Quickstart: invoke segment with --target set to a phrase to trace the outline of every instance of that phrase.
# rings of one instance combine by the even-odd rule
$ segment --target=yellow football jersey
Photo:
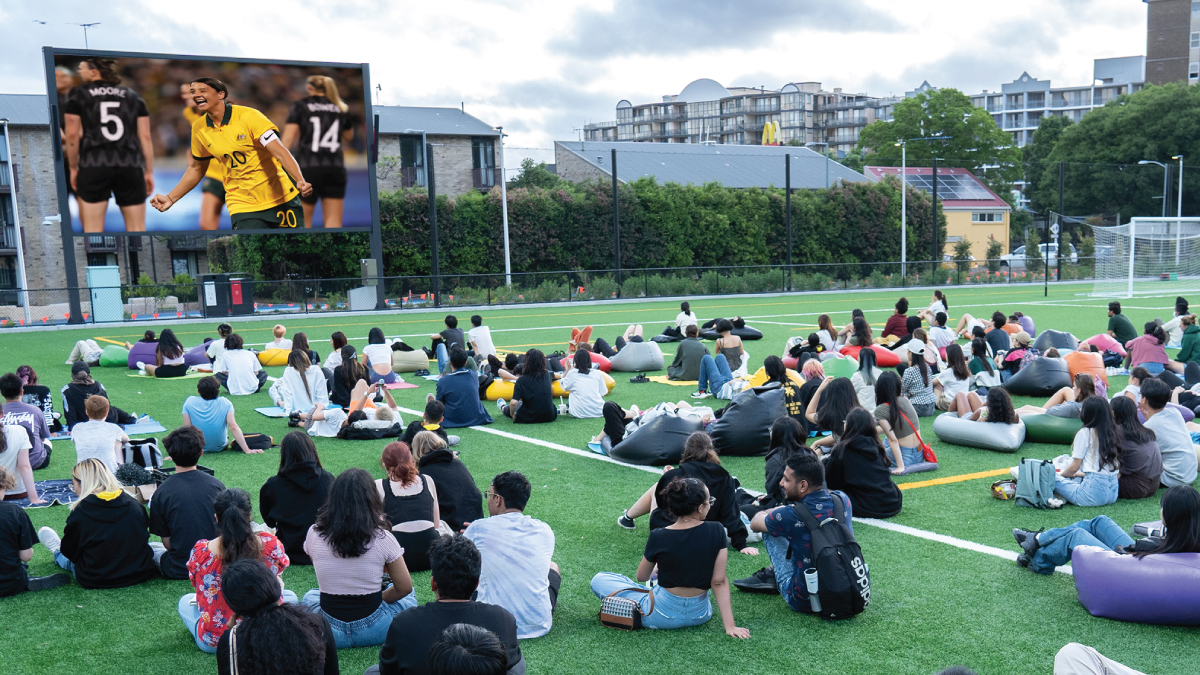
[[[299,192],[293,181],[269,152],[255,141],[270,129],[278,134],[278,129],[263,113],[251,108],[227,103],[222,123],[216,127],[207,115],[195,121],[192,128],[192,155],[197,159],[213,158],[221,162],[224,172],[223,182],[226,190],[226,205],[230,214],[247,213],[273,208],[298,196]]]
[[[222,165],[218,161],[209,162],[209,166],[205,176],[218,181],[223,182],[224,174]],[[199,112],[197,109],[191,106],[185,106],[183,114],[189,125],[193,125],[197,120],[203,118],[204,114]]]

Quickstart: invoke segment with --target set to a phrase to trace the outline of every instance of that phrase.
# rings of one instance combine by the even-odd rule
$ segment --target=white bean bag
[[[396,373],[408,373],[430,369],[430,361],[423,350],[417,349],[409,352],[399,351],[392,351],[392,370]]]
[[[953,413],[943,413],[934,420],[933,431],[940,440],[950,444],[989,450],[1006,453],[1015,453],[1021,446],[1025,438],[1026,430],[1024,422],[1013,425],[974,421],[959,417]]]
[[[664,366],[664,356],[658,343],[651,341],[629,342],[615,355],[610,360],[612,371],[623,372],[642,372],[663,370]]]

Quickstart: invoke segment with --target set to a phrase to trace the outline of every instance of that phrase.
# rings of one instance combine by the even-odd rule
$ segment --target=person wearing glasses
[[[517,621],[517,638],[523,639],[539,637],[549,632],[562,580],[560,569],[552,560],[555,544],[555,535],[546,523],[523,514],[531,494],[531,484],[524,475],[514,470],[496,475],[485,495],[489,517],[470,523],[462,535],[474,543],[480,554],[482,562],[476,601],[496,605],[509,611]]]

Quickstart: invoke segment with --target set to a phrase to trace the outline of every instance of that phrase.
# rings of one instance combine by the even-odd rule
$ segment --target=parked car
[[[1026,246],[1021,246],[1008,254],[1001,256],[1000,262],[1001,268],[1026,268]],[[1043,259],[1047,261],[1050,267],[1057,267],[1058,243],[1044,243],[1039,245]],[[1067,244],[1068,259],[1071,264],[1078,264],[1078,254],[1072,244]]]

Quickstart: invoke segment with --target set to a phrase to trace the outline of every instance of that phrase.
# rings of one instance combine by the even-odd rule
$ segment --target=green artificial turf
[[[646,539],[646,520],[632,533],[616,527],[615,518],[656,479],[649,473],[467,428],[459,450],[482,490],[498,472],[516,468],[528,475],[535,488],[527,512],[551,525],[557,536],[556,558],[565,578],[551,633],[522,643],[531,673],[669,673],[714,672],[931,673],[950,664],[965,664],[981,673],[1050,673],[1055,651],[1072,640],[1094,646],[1107,656],[1149,673],[1192,673],[1200,659],[1200,635],[1196,629],[1128,624],[1092,617],[1079,605],[1070,575],[1035,576],[1000,558],[862,524],[855,528],[873,576],[872,604],[862,617],[835,623],[792,613],[778,597],[733,593],[736,622],[752,631],[749,642],[725,637],[719,618],[694,629],[626,634],[599,626],[588,582],[599,570],[633,574]],[[0,650],[5,673],[195,672],[214,668],[213,657],[199,652],[175,612],[179,596],[192,590],[187,581],[158,580],[130,588],[90,592],[75,586],[0,600]],[[1015,552],[1010,527],[1058,527],[1105,512],[1124,526],[1158,517],[1158,498],[1103,507],[1037,511],[990,498],[987,478],[906,490],[904,510],[891,521]],[[841,326],[857,306],[876,327],[884,324],[898,293],[886,292],[697,299],[691,304],[701,319],[740,314],[765,334],[763,340],[746,344],[755,364],[770,353],[780,354],[786,338],[814,331],[817,313],[826,312]],[[505,308],[482,312],[499,348],[563,349],[570,326],[590,324],[610,342],[630,322],[644,324],[647,337],[661,331],[679,311],[673,302]],[[1065,285],[1044,296],[1040,287],[984,287],[949,291],[950,315],[1024,311],[1043,329],[1056,328],[1086,337],[1105,330],[1105,301],[1078,295],[1091,287]],[[293,315],[234,325],[250,344],[269,341],[271,326],[281,320],[291,333],[304,330],[322,356],[329,351],[328,334],[341,329],[360,349],[372,325],[420,344],[442,327],[441,314],[406,311],[367,316]],[[76,339],[137,340],[146,326],[159,330],[172,324],[138,324],[5,334],[0,344],[4,372],[28,362],[54,392],[70,378],[64,359]],[[153,416],[169,429],[179,425],[182,400],[194,392],[195,382],[129,378],[125,369],[93,369],[116,405]],[[1068,447],[1027,444],[1014,456],[938,443],[928,420],[922,425],[941,462],[939,472],[898,479],[907,482],[1009,467],[1022,456],[1050,458]],[[277,449],[253,457],[231,452],[202,459],[227,486],[245,488],[257,502],[258,489],[277,469]],[[492,428],[581,449],[600,426],[599,421],[562,418],[554,424],[516,427],[501,417]],[[384,443],[316,439],[323,464],[335,473],[356,465],[382,477],[377,458]],[[687,399],[690,389],[659,384],[629,384],[627,374],[615,374],[618,384],[611,397],[626,406]],[[271,405],[265,390],[257,395],[233,398],[241,428],[282,438],[288,431],[284,420],[261,417],[252,408]],[[1129,301],[1127,313],[1135,323],[1170,315],[1174,295]],[[762,458],[727,458],[724,465],[749,488],[763,488]],[[70,442],[58,441],[50,467],[37,473],[38,480],[68,477],[75,456]],[[400,406],[419,410],[435,383],[408,376],[419,388],[392,392]],[[340,651],[342,672],[359,673],[377,659],[375,648]],[[730,553],[729,577],[746,576],[769,562],[764,554],[756,557]],[[299,595],[316,585],[311,567],[292,567],[282,578]],[[186,346],[216,333],[216,322],[175,326]],[[35,526],[63,527],[66,507],[29,510]],[[39,575],[58,571],[46,550],[38,545],[30,572]],[[420,602],[432,601],[428,572],[413,577]],[[928,303],[926,291],[908,293],[914,311]],[[1110,391],[1123,387],[1127,378],[1111,378]]]

